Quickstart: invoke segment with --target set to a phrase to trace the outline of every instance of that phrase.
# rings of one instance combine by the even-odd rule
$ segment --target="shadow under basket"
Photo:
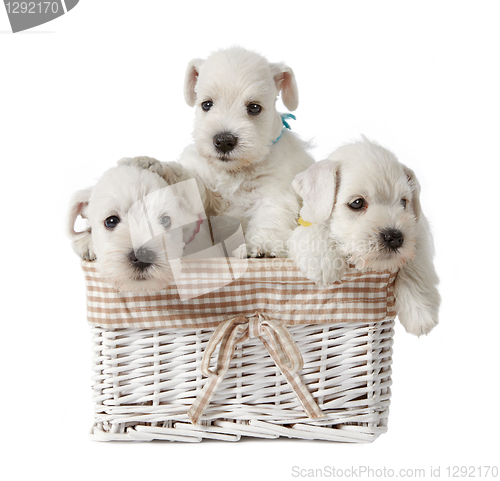
[[[302,277],[289,260],[279,259],[234,260],[244,273],[232,283],[190,299],[181,300],[176,286],[167,286],[165,290],[144,294],[118,292],[100,277],[97,262],[82,262],[86,277],[88,319],[91,325],[93,348],[93,381],[95,417],[91,438],[101,441],[147,441],[158,440],[197,442],[206,439],[237,442],[243,436],[267,439],[282,437],[356,443],[371,442],[386,431],[389,411],[394,317],[394,283],[397,271],[361,272],[351,267],[342,281],[322,290]],[[215,259],[203,266],[205,280],[207,269],[227,260]],[[191,283],[199,289],[201,280]]]

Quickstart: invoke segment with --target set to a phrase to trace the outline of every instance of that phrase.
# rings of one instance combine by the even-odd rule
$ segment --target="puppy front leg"
[[[432,241],[426,219],[420,218],[417,238],[417,245],[415,257],[401,268],[398,274],[395,287],[396,307],[401,324],[405,327],[406,331],[417,336],[428,333],[438,324],[438,313],[441,299],[437,287],[439,280],[434,267],[432,258],[433,254]]]
[[[291,229],[283,227],[282,229],[278,230],[274,228],[252,226],[249,222],[249,228],[245,234],[246,250],[247,257],[256,258],[258,257],[281,258],[287,257],[286,239],[291,233]]]
[[[293,232],[288,242],[289,257],[293,260],[295,264],[307,278],[313,281],[321,287],[325,287],[328,285],[340,280],[344,275],[347,264],[346,260],[341,254],[336,244],[329,236],[329,231],[327,227],[321,224],[314,224],[308,227],[299,226]]]
[[[181,165],[174,162],[162,162],[147,156],[137,156],[139,157],[130,158],[126,157],[118,161],[118,165],[126,165],[135,167],[141,169],[150,170],[166,180],[169,185],[185,180],[188,180],[194,176],[188,173]]]
[[[124,158],[119,161],[117,165],[127,165],[142,169],[147,169],[157,174],[165,180],[170,185],[189,180],[194,178],[197,184],[198,190],[206,212],[212,202],[209,197],[209,193],[204,184],[197,175],[177,162],[162,162],[150,157],[144,156],[139,156],[132,158]]]
[[[289,196],[284,195],[279,197],[268,195],[263,195],[259,203],[253,205],[246,215],[249,220],[245,230],[245,240],[249,257],[287,257],[287,242],[297,224],[299,205],[295,196],[290,194]]]
[[[142,169],[150,170],[156,173],[162,177],[164,177],[165,171],[164,163],[161,162],[153,158],[146,156],[139,156],[132,158],[126,157],[119,160],[117,165],[126,165],[131,166]]]

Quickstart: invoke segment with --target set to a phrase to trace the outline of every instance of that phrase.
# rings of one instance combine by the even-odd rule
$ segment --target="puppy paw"
[[[97,259],[95,252],[91,249],[90,249],[84,253],[82,257],[84,260],[89,261],[93,261]]]
[[[323,259],[321,259],[321,274],[320,278],[315,281],[319,287],[325,288],[337,282],[340,282],[344,276],[346,269],[346,264],[344,259],[340,259],[342,263],[342,266],[338,266],[336,263],[336,259],[333,264],[329,258],[327,262]]]
[[[87,261],[93,261],[96,259],[96,255],[93,249],[93,246],[90,238],[90,234],[80,238],[82,239],[75,240],[72,244],[73,249],[78,256]]]
[[[163,163],[153,158],[146,156],[140,156],[132,158],[125,158],[121,159],[118,163],[120,165],[126,165],[131,166],[142,169],[149,170],[157,174],[162,177],[166,176],[165,175],[165,167]]]
[[[252,233],[245,235],[247,252],[247,257],[254,258],[285,258],[288,254],[288,250],[285,242],[278,236],[267,230],[257,231],[257,230]]]
[[[232,251],[232,256],[240,259],[253,258],[263,258],[267,255],[258,249],[260,248],[252,247],[246,244],[242,244],[236,249]],[[273,256],[269,255],[269,257],[277,257]]]
[[[240,246],[232,251],[232,256],[239,259],[244,259],[248,257],[247,248],[246,249],[246,244],[241,244]]]
[[[264,246],[247,245],[247,257],[252,258],[283,258],[287,257],[287,251],[278,245],[270,246],[267,248]]]
[[[346,264],[344,259],[334,256],[330,256],[326,253],[325,255],[311,256],[302,256],[296,260],[296,265],[306,277],[316,283],[320,287],[324,288],[332,284],[341,280],[344,275],[346,267]]]
[[[320,287],[325,287],[339,281],[344,276],[347,266],[347,262],[334,242],[328,235],[328,230],[323,226],[314,224],[313,226],[296,228],[289,240],[288,245],[290,256],[293,260],[295,265],[300,269],[304,276],[313,281]]]
[[[286,256],[281,256],[274,252],[271,252],[267,254],[263,252],[257,248],[252,248],[246,245],[247,244],[243,244],[236,249],[232,251],[232,256],[240,259],[253,258],[269,258],[284,257]]]

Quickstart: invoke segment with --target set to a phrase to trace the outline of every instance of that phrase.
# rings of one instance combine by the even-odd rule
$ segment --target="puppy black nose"
[[[401,247],[404,241],[404,237],[401,231],[394,229],[388,229],[381,232],[381,236],[384,244],[391,249],[395,250]]]
[[[233,150],[237,143],[237,137],[230,133],[223,132],[215,135],[213,139],[213,143],[217,150],[223,153],[229,152],[229,151]]]
[[[148,248],[140,247],[136,252],[132,251],[129,255],[129,259],[133,266],[141,270],[145,269],[154,263],[156,255],[154,251]]]

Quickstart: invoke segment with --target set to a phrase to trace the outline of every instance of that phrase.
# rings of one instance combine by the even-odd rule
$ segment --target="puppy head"
[[[276,100],[280,91],[285,105],[289,110],[295,110],[298,105],[298,91],[293,71],[285,64],[269,63],[263,56],[238,47],[215,52],[206,60],[195,59],[189,63],[186,74],[184,88],[185,101],[196,109],[194,136],[195,145],[200,155],[208,161],[225,170],[232,171],[251,166],[263,161],[281,132],[282,128],[281,116],[276,110]]]
[[[75,203],[70,207],[69,224],[72,225],[79,214],[89,219],[90,228],[82,234],[73,231],[73,236],[91,235],[94,249],[102,276],[121,291],[152,291],[161,289],[173,281],[169,260],[182,257],[184,247],[195,232],[203,207],[193,201],[188,188],[186,192],[181,191],[183,183],[170,186],[158,175],[150,171],[123,165],[108,170],[94,187],[74,196]],[[185,181],[193,188],[197,190],[195,181]]]
[[[417,222],[420,214],[419,185],[413,172],[398,162],[394,154],[377,144],[363,137],[364,140],[340,147],[326,160],[319,162],[297,176],[293,184],[296,191],[304,199],[304,206],[301,213],[305,221],[322,222],[329,224],[330,235],[348,261],[360,269],[384,270],[400,267],[415,255]]]

